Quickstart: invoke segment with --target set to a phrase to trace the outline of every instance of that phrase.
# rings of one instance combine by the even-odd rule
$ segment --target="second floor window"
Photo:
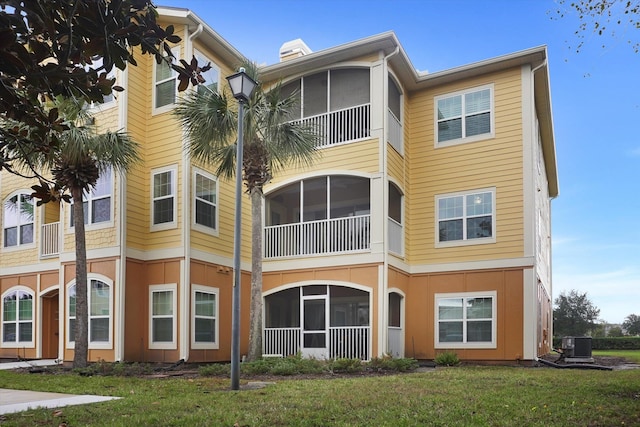
[[[177,72],[170,67],[168,63],[163,60],[160,64],[155,63],[154,88],[154,109],[161,109],[161,108],[173,105],[175,102],[177,90]],[[180,52],[179,47],[175,47],[171,50],[175,58],[179,58]]]
[[[437,144],[463,142],[469,142],[490,136],[493,132],[492,119],[493,102],[492,85],[437,97],[435,101],[437,114]]]
[[[111,168],[102,172],[94,188],[88,193],[83,193],[83,211],[85,224],[93,224],[110,221],[111,219],[111,197],[113,185],[112,172]],[[74,205],[71,205],[70,226],[73,226]]]
[[[194,219],[195,224],[204,227],[209,231],[217,229],[217,181],[210,175],[200,172],[195,172],[194,185],[194,196],[195,200]]]
[[[470,193],[459,193],[437,197],[437,209],[438,243],[451,242],[474,242],[481,243],[487,240],[494,240],[495,221],[494,190]]]
[[[3,226],[3,237],[4,247],[13,247],[33,243],[34,239],[34,203],[30,195],[25,193],[21,193],[13,196],[6,200],[4,205]]]
[[[152,226],[159,226],[170,227],[175,226],[176,204],[176,169],[165,169],[157,171],[152,174]]]

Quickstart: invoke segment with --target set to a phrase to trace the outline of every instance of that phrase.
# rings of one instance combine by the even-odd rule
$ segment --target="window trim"
[[[115,204],[115,174],[114,170],[110,168],[110,180],[109,185],[110,191],[108,198],[110,199],[109,216],[109,220],[97,222],[90,222],[91,214],[94,210],[90,207],[92,201],[106,198],[107,196],[101,196],[95,199],[91,198],[92,189],[87,198],[83,192],[83,203],[87,201],[89,208],[89,212],[87,212],[87,217],[89,222],[85,223],[85,231],[100,230],[98,229],[110,228],[114,226]],[[75,228],[73,221],[72,213],[73,199],[65,210],[68,212],[67,227],[67,233],[73,233]]]
[[[435,227],[434,234],[435,247],[440,248],[460,246],[488,244],[496,243],[496,237],[497,233],[496,226],[497,222],[496,213],[496,187],[491,187],[487,188],[479,189],[435,195],[434,207]],[[440,221],[438,204],[440,200],[449,198],[462,196],[464,200],[467,196],[482,193],[492,193],[492,210],[491,214],[492,220],[492,233],[491,237],[468,239],[466,235],[466,221],[467,217],[466,210],[463,213],[463,240],[440,241],[439,225]]]
[[[215,287],[205,286],[196,284],[192,284],[191,301],[191,349],[219,349],[219,340],[220,318],[219,311],[220,305],[219,292],[219,288]],[[196,328],[195,326],[196,322],[196,292],[212,294],[215,295],[215,313],[214,317],[215,325],[215,338],[214,342],[209,342],[205,343],[201,342],[196,342],[195,338]]]
[[[149,294],[148,319],[149,323],[148,328],[148,337],[149,349],[177,350],[177,334],[178,336],[177,323],[178,310],[177,301],[177,283],[171,284],[149,285]],[[172,322],[172,342],[159,342],[153,341],[153,321],[154,317],[153,312],[153,294],[156,292],[165,292],[170,290],[172,293],[172,299],[173,313],[171,314]]]
[[[158,64],[154,59],[153,63],[152,76],[152,116],[155,115],[164,113],[172,110],[176,104],[178,93],[178,73],[172,70],[172,77],[159,81],[156,80],[157,70]],[[172,80],[172,79],[176,81],[175,86],[174,98],[174,102],[158,107],[156,107],[157,89],[158,85]],[[180,58],[180,46],[175,46],[170,49],[175,58]]]
[[[177,200],[178,196],[177,179],[177,172],[178,170],[176,165],[164,166],[166,167],[156,168],[151,170],[150,187],[150,231],[153,232],[177,228]],[[161,196],[165,198],[173,197],[173,202],[172,206],[173,212],[173,217],[172,221],[156,224],[154,222],[155,213],[154,202],[156,199],[154,195],[154,180],[155,176],[167,172],[171,172],[171,183],[172,189],[171,196]]]
[[[30,196],[31,191],[23,190],[17,190],[8,195],[3,201],[2,206],[2,235],[0,238],[2,241],[2,245],[0,249],[7,252],[15,251],[19,250],[32,249],[36,247],[37,233],[38,232],[37,225],[37,212],[35,200],[31,197],[31,202],[33,206],[33,217],[31,222],[33,230],[33,237],[32,242],[26,243],[17,243],[16,245],[6,246],[5,235],[5,230],[9,227],[6,227],[6,203],[12,198],[17,196],[18,200],[22,195]],[[30,223],[21,224],[18,217],[18,221],[16,226],[18,239],[20,234],[20,226],[28,224]]]
[[[494,291],[472,292],[444,293],[436,293],[434,296],[434,348],[439,349],[497,349],[497,291],[493,290]],[[440,327],[438,305],[439,300],[444,299],[455,299],[457,298],[463,299],[474,298],[492,298],[492,311],[491,326],[492,340],[485,342],[439,342],[439,331]],[[466,331],[466,325],[468,321],[464,312],[463,315],[463,331]],[[465,334],[463,332],[463,339],[466,340]]]
[[[219,236],[219,213],[220,209],[219,204],[219,182],[216,176],[208,172],[198,168],[194,168],[192,175],[192,219],[191,223],[193,229],[202,232],[215,236]],[[213,205],[215,209],[215,227],[212,228],[196,222],[196,207],[198,202],[196,184],[197,186],[197,178],[198,174],[215,182],[215,189],[216,201]],[[202,202],[209,203],[204,201]]]
[[[115,91],[113,91],[108,95],[103,97],[103,102],[89,102],[87,105],[90,112],[94,113],[104,111],[108,109],[116,106],[116,102]],[[91,60],[93,63],[91,67],[88,66],[84,68],[88,69],[95,69],[99,68],[103,66],[103,57],[97,57]],[[117,67],[114,66],[110,72],[108,72],[106,77],[110,79],[116,79],[115,84],[116,86],[118,82]],[[103,70],[97,73],[101,74],[107,72]],[[108,96],[111,98],[105,102],[104,100]]]
[[[35,303],[37,303],[35,293],[32,289],[22,285],[18,285],[8,288],[0,297],[0,348],[35,348],[36,321],[35,317],[37,308]],[[14,292],[23,292],[31,296],[32,303],[31,324],[31,341],[19,341],[18,324],[20,323],[19,316],[19,302],[16,306],[16,321],[4,321],[4,298]],[[5,323],[11,323],[16,324],[16,340],[11,342],[4,342],[4,327]]]
[[[457,91],[440,95],[434,97],[434,147],[439,148],[462,144],[475,142],[490,139],[495,137],[495,88],[493,83],[478,86]],[[439,141],[438,124],[439,120],[438,115],[438,101],[444,99],[450,98],[458,96],[464,97],[464,95],[480,91],[490,89],[490,132],[471,136],[458,138],[445,141]],[[462,112],[463,126],[465,117],[464,106],[464,101],[462,104],[463,111]]]
[[[114,321],[114,288],[113,281],[105,276],[93,274],[89,274],[87,278],[88,330],[88,349],[113,349]],[[107,341],[91,341],[91,322],[92,318],[91,311],[91,289],[92,281],[98,281],[104,283],[109,287],[109,337]],[[76,285],[76,280],[74,279],[67,284],[65,291],[65,322],[64,326],[65,334],[65,343],[67,349],[75,349],[75,337],[70,336],[70,328],[69,323],[72,318],[70,315],[70,306],[69,301],[70,293],[70,289]],[[104,316],[93,316],[96,318],[104,318]],[[72,319],[76,319],[75,315]]]

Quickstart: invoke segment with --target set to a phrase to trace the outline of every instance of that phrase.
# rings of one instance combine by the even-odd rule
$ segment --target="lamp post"
[[[243,156],[244,104],[248,102],[257,83],[246,74],[244,68],[240,68],[238,73],[231,75],[227,79],[233,95],[238,101],[238,130],[236,160],[235,218],[234,239],[234,279],[232,297],[232,336],[231,359],[231,390],[239,390],[240,352],[240,290],[241,262],[240,258],[241,238],[241,221]]]

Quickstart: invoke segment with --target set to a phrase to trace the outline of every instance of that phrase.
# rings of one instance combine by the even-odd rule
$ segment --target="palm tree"
[[[48,183],[41,180],[41,186],[34,186],[35,197],[40,198],[38,205],[57,198],[73,202],[73,220],[75,239],[76,265],[76,306],[74,367],[83,367],[87,366],[88,350],[88,298],[86,245],[84,221],[83,195],[94,188],[101,173],[111,169],[116,172],[127,172],[138,160],[138,145],[126,133],[119,131],[114,132],[108,131],[99,133],[91,117],[78,101],[67,99],[57,99],[51,111],[57,111],[63,120],[64,126],[59,136],[59,143],[54,150],[47,152],[36,152],[24,158],[23,162],[51,171],[52,179],[52,188]],[[72,196],[58,196],[67,192]]]
[[[295,96],[281,97],[280,84],[267,91],[259,81],[258,67],[254,63],[248,62],[243,65],[248,75],[258,82],[251,99],[246,107],[244,119],[243,180],[251,201],[251,239],[253,244],[251,254],[251,297],[249,346],[248,361],[256,360],[262,356],[262,225],[263,188],[271,179],[273,174],[286,167],[309,166],[317,155],[316,147],[317,135],[313,129],[291,121],[296,101]],[[226,178],[233,178],[235,171],[237,124],[237,112],[230,109],[229,99],[236,101],[224,92],[201,90],[191,92],[180,101],[174,111],[178,117],[188,137],[187,147],[192,158],[203,163],[217,166],[217,175]]]

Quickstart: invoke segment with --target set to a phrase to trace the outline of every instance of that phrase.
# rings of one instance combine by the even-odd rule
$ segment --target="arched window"
[[[3,295],[2,300],[2,346],[33,344],[33,294],[29,291],[21,289],[11,290]]]
[[[34,202],[30,195],[26,193],[18,193],[7,199],[4,204],[3,227],[3,237],[4,247],[11,247],[34,243]]]
[[[103,281],[95,279],[90,279],[88,289],[88,327],[89,335],[88,340],[91,347],[95,348],[110,343],[111,337],[111,312],[112,286]],[[73,284],[68,287],[67,295],[68,309],[68,336],[67,340],[70,344],[75,342],[76,318],[76,285]]]

